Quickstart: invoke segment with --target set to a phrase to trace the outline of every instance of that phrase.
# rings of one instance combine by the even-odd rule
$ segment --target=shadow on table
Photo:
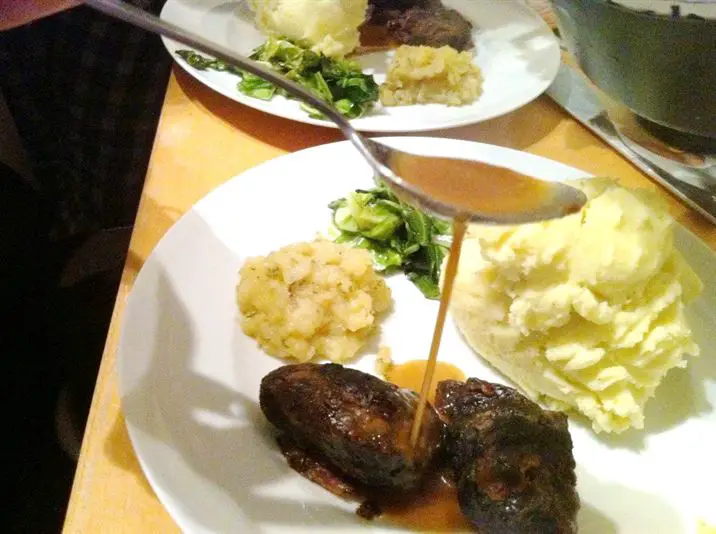
[[[174,71],[178,83],[184,93],[191,99],[197,101],[210,112],[235,128],[265,143],[276,147],[285,151],[292,152],[318,145],[343,140],[343,136],[336,130],[298,122],[271,115],[236,102],[216,92],[192,78],[181,69],[177,67]]]
[[[198,371],[196,359],[192,360],[199,344],[212,343],[204,339],[198,340],[193,324],[197,320],[196,311],[190,315],[182,302],[188,288],[178,291],[162,263],[165,259],[146,263],[142,276],[151,277],[155,310],[133,323],[134,333],[122,340],[141,353],[147,345],[153,346],[126,367],[118,364],[124,373],[123,409],[151,483],[164,504],[175,517],[181,517],[208,531],[235,532],[242,518],[259,533],[262,525],[324,526],[328,524],[337,527],[357,523],[353,513],[322,502],[308,502],[312,496],[299,492],[282,491],[283,480],[297,481],[277,449],[272,432],[254,400]],[[190,251],[199,258],[210,258],[212,270],[227,267],[234,273],[235,255],[207,229],[196,225],[207,225],[197,214],[192,229],[202,235],[200,249]],[[123,468],[137,472],[137,464],[121,452],[129,450],[125,435],[116,429],[106,444],[112,459]],[[233,287],[218,288],[227,276],[222,273],[219,284],[198,276],[196,287],[187,291],[224,291],[233,301]],[[265,362],[256,362],[256,366],[275,365],[267,357]]]
[[[178,67],[174,71],[179,86],[190,99],[197,101],[209,111],[234,127],[263,142],[289,152],[296,151],[316,145],[343,140],[343,136],[336,130],[297,122],[268,114],[236,102],[214,91],[195,80]],[[498,145],[516,149],[527,149],[551,133],[562,119],[558,108],[549,101],[545,104],[546,96],[541,98],[509,114],[481,123],[462,127],[409,134],[395,134],[389,133],[367,134],[372,137],[377,136],[410,135],[462,139]]]
[[[120,413],[116,418],[111,431],[106,440],[104,446],[105,452],[110,459],[115,465],[128,472],[134,475],[141,486],[148,494],[154,495],[153,491],[140,467],[136,456],[133,450],[127,430],[124,418]]]
[[[565,133],[564,137],[565,147],[572,151],[578,151],[591,148],[598,144],[603,145],[606,150],[611,150],[602,140],[580,123],[576,122],[570,122],[565,127]]]
[[[539,142],[550,134],[559,124],[563,118],[558,108],[550,100],[543,96],[519,109],[502,116],[481,123],[450,129],[439,130],[421,135],[460,139],[502,146],[519,150],[526,150]]]

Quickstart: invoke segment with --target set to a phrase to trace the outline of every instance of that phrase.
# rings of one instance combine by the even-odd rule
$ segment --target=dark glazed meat
[[[579,506],[571,438],[568,429],[566,416],[561,413],[543,410],[514,389],[472,378],[466,382],[444,381],[437,386],[436,409],[446,423],[444,447],[446,456],[456,473],[460,509],[480,531],[495,534],[566,534],[576,532],[576,516]]]
[[[390,18],[387,22],[388,32],[398,43],[416,46],[422,45],[433,47],[450,46],[459,51],[468,50],[474,46],[472,39],[472,24],[455,10],[441,6],[434,8],[415,7],[402,12],[397,16]]]
[[[403,11],[415,7],[421,7],[440,6],[441,4],[440,0],[369,0],[369,8],[376,10],[386,10]]]
[[[441,7],[441,0],[370,0],[368,6],[368,17],[371,23],[379,25],[385,24],[388,20],[396,17],[407,10],[413,8],[437,8]]]
[[[281,451],[291,468],[312,482],[321,486],[339,497],[360,499],[363,495],[362,488],[352,483],[334,467],[315,455],[312,455],[298,445],[288,435],[282,434],[277,439]]]
[[[418,487],[425,473],[431,468],[439,446],[443,426],[432,406],[427,409],[419,442],[412,452],[410,445],[410,431],[417,404],[417,395],[365,373],[335,364],[309,364],[284,365],[265,376],[260,386],[260,406],[267,419],[281,432],[320,463],[377,492],[404,491]],[[320,483],[322,472],[308,469],[317,476],[310,479]]]
[[[450,46],[460,51],[471,49],[474,45],[472,39],[472,24],[457,11],[443,6],[439,0],[371,0],[368,13],[369,24],[385,27],[390,38],[399,44],[439,47],[446,45]]]

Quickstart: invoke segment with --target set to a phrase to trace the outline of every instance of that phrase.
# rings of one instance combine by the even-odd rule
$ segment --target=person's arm
[[[0,0],[0,31],[16,27],[80,4],[79,0]]]

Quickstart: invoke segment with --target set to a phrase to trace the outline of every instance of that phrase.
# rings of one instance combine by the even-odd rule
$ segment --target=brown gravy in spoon
[[[411,156],[406,158],[404,154],[398,153],[392,156],[391,165],[396,174],[411,184],[420,188],[429,196],[467,212],[474,212],[488,214],[511,213],[536,209],[549,200],[552,193],[550,184],[522,174],[507,168],[474,161],[445,158]]]

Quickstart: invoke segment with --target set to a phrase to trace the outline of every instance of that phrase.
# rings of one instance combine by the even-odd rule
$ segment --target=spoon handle
[[[310,91],[277,72],[235,52],[230,49],[214,43],[196,34],[119,0],[84,0],[85,4],[105,14],[150,32],[164,36],[201,51],[227,63],[233,65],[262,78],[285,90],[297,98],[317,109],[338,126],[346,137],[352,141],[356,132],[345,117],[327,102],[317,97]]]
[[[216,44],[196,34],[119,0],[84,0],[84,4],[112,17],[148,31],[172,39],[260,77],[287,91],[295,97],[312,106],[337,125],[347,140],[351,142],[371,166],[377,174],[382,175],[389,171],[375,158],[372,152],[373,144],[361,135],[337,109],[305,88],[277,72],[237,53],[228,48]]]

